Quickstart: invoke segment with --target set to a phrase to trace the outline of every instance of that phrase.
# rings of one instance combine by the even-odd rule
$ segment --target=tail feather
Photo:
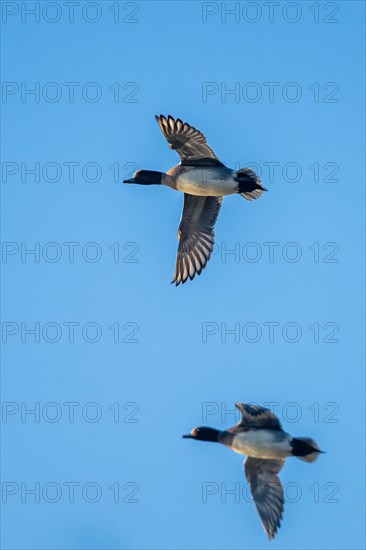
[[[248,168],[242,168],[236,172],[234,180],[238,182],[238,193],[246,199],[250,201],[258,198],[264,191],[268,191],[260,183],[260,179],[255,173],[255,172]]]
[[[320,453],[324,453],[318,447],[317,443],[311,438],[303,437],[293,438],[291,442],[292,448],[292,454],[301,460],[305,461],[310,463],[315,461]]]

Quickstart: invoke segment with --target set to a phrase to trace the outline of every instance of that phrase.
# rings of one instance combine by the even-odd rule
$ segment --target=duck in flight
[[[159,126],[171,149],[177,150],[181,162],[165,173],[147,170],[139,170],[134,173],[133,177],[123,182],[147,185],[154,184],[161,184],[184,193],[183,209],[178,231],[178,239],[179,243],[174,274],[172,282],[178,285],[186,282],[188,278],[193,279],[196,274],[200,274],[205,267],[212,253],[214,241],[214,226],[218,216],[223,196],[239,193],[243,197],[250,201],[258,198],[266,189],[261,186],[259,177],[251,170],[247,168],[243,168],[236,171],[226,167],[217,157],[207,144],[205,136],[195,128],[179,119],[161,115],[156,117]]]
[[[182,437],[205,441],[217,442],[225,445],[232,450],[247,457],[243,464],[245,475],[250,487],[252,496],[261,521],[269,540],[274,537],[280,525],[283,513],[284,501],[283,489],[277,474],[282,468],[287,457],[294,456],[306,462],[314,462],[321,452],[313,439],[305,437],[294,438],[283,430],[278,418],[267,409],[257,405],[251,404],[236,403],[235,405],[241,413],[241,419],[238,424],[227,430],[221,431],[207,427],[199,427],[192,430],[190,434]]]

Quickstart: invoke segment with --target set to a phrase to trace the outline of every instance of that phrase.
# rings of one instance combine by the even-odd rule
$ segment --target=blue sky
[[[364,197],[363,76],[364,4],[360,2],[300,2],[275,4],[273,14],[266,3],[230,2],[101,2],[74,4],[73,17],[66,3],[2,2],[3,37],[2,262],[3,273],[2,470],[2,547],[8,549],[158,549],[270,548],[252,503],[246,501],[241,457],[219,446],[182,440],[180,436],[199,424],[225,429],[237,420],[231,411],[236,401],[272,404],[287,431],[299,436],[312,436],[327,453],[312,465],[290,458],[280,475],[287,494],[283,524],[272,549],[363,549],[364,404],[363,305]],[[229,166],[256,166],[269,193],[251,204],[238,196],[226,197],[216,226],[216,252],[201,276],[179,288],[169,285],[173,273],[182,196],[164,187],[123,186],[122,180],[137,168],[168,170],[179,158],[169,150],[153,116],[162,113],[182,118],[202,130],[219,158]]]

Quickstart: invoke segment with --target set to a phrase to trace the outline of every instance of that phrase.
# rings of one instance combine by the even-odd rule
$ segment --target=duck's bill
[[[187,434],[182,436],[184,438],[192,438],[192,435],[191,434]]]
[[[135,179],[134,178],[130,178],[130,179],[123,180],[123,183],[135,183]]]

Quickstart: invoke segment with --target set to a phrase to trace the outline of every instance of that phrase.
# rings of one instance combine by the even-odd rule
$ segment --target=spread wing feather
[[[252,428],[259,429],[263,429],[282,430],[282,427],[278,418],[268,409],[255,404],[236,403],[235,406],[240,410],[242,417],[239,423],[240,426],[246,429]]]
[[[165,138],[168,142],[170,148],[177,151],[183,165],[195,164],[206,165],[217,165],[222,166],[222,164],[218,159],[210,147],[207,145],[205,136],[200,131],[179,119],[175,119],[169,115],[166,119],[164,115],[156,116],[156,119]]]
[[[282,460],[258,459],[249,457],[243,462],[245,475],[250,487],[254,502],[265,531],[270,541],[274,537],[277,531],[280,526],[283,515],[284,501],[283,489],[280,480],[276,474],[280,471],[284,463]]]
[[[173,279],[177,286],[181,283],[185,283],[188,278],[193,279],[197,272],[198,276],[206,265],[211,255],[214,243],[214,226],[218,216],[222,201],[222,197],[201,196],[193,196],[185,193],[183,208],[180,224],[178,230],[178,237],[179,243]]]

